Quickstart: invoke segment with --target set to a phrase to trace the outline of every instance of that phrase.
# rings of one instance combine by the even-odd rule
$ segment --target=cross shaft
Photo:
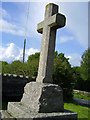
[[[37,30],[39,33],[43,33],[42,38],[41,50],[40,55],[39,67],[38,71],[38,75],[36,80],[37,82],[46,83],[51,83],[53,82],[52,77],[53,61],[54,57],[55,43],[56,35],[56,31],[57,29],[65,26],[65,20],[66,20],[64,15],[58,13],[58,6],[54,4],[50,3],[52,4],[48,4],[46,7],[45,16],[45,20],[38,24],[37,29]]]

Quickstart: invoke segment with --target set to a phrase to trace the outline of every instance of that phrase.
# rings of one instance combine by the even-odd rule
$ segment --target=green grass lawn
[[[81,118],[81,120],[82,120],[83,117],[83,120],[90,120],[90,115],[89,114],[90,112],[90,108],[82,106],[79,105],[74,103],[75,102],[72,102],[68,103],[64,103],[64,109],[66,109],[77,113],[78,115],[78,119]]]
[[[90,100],[90,95],[86,95],[79,93],[74,93],[73,96],[74,94],[74,98],[78,98],[86,100]]]
[[[81,119],[86,120],[90,120],[90,114],[89,116],[90,110],[90,108],[88,107],[83,106],[79,105],[72,101],[68,101],[70,102],[65,102],[64,107],[65,109],[70,110],[77,113],[78,115],[78,119],[83,120]],[[79,93],[75,93],[74,91],[73,97],[76,98],[87,100],[90,100],[90,96],[88,95],[82,94],[78,92]]]

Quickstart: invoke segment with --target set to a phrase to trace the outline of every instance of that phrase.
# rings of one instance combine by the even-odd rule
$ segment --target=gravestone
[[[45,20],[38,24],[37,29],[38,32],[43,34],[42,37],[42,42],[40,56],[40,60],[39,64],[38,75],[36,79],[36,82],[31,82],[26,85],[24,89],[24,92],[21,102],[12,102],[8,103],[8,108],[7,113],[15,118],[28,118],[31,120],[31,119],[38,120],[50,119],[57,120],[67,119],[68,120],[72,119],[76,120],[77,118],[77,114],[75,113],[67,112],[64,110],[63,101],[63,95],[61,87],[51,83],[53,82],[52,77],[53,60],[54,56],[55,43],[56,35],[56,31],[57,29],[65,26],[65,22],[66,20],[65,16],[59,13],[58,12],[58,6],[52,3],[51,3],[46,6],[45,16]],[[4,114],[2,114],[3,116],[4,118]]]

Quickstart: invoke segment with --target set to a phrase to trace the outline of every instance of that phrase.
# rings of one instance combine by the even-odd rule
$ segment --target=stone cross
[[[36,80],[37,82],[28,82],[24,88],[24,93],[22,98],[20,102],[16,102],[8,103],[8,109],[7,113],[5,111],[5,114],[9,113],[11,119],[13,115],[13,118],[20,119],[24,119],[26,118],[30,120],[49,120],[47,119],[54,120],[66,120],[78,120],[75,118],[77,118],[76,114],[77,113],[73,114],[69,111],[64,110],[63,95],[63,94],[62,90],[60,86],[55,84],[51,84],[52,82],[52,67],[54,55],[55,42],[56,32],[57,28],[60,28],[64,26],[65,24],[65,16],[58,13],[58,6],[54,4],[51,3],[46,6],[45,19],[44,21],[39,24],[38,25],[38,32],[43,33],[42,41],[42,45],[41,50],[39,68],[38,75]],[[3,118],[5,118],[4,116]]]
[[[36,80],[37,82],[46,83],[51,83],[53,82],[52,77],[53,60],[54,58],[55,43],[56,35],[56,31],[57,29],[65,26],[66,19],[65,16],[59,13],[58,12],[58,5],[51,3],[46,6],[45,16],[45,20],[38,24],[37,29],[38,32],[43,34],[42,37],[42,42],[41,46],[40,59],[39,64],[38,75]]]

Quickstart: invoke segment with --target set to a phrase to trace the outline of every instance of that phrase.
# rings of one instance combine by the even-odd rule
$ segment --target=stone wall
[[[6,102],[9,102],[20,101],[22,97],[24,91],[24,87],[26,84],[27,83],[36,80],[27,76],[25,77],[21,75],[20,76],[9,74],[0,74],[0,78],[2,75],[2,100]]]

